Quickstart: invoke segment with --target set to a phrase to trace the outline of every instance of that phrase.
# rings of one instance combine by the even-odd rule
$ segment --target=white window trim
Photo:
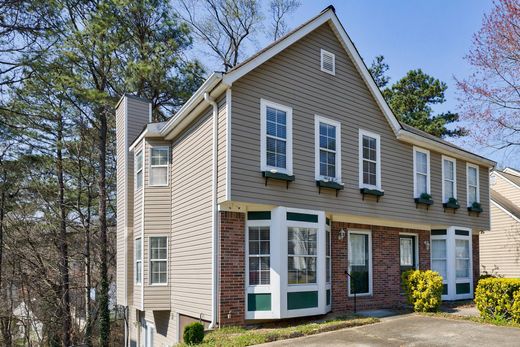
[[[328,74],[335,75],[335,54],[332,53],[323,49],[321,49],[320,54],[320,65],[321,71],[328,73]],[[332,59],[332,71],[330,71],[324,68],[323,59],[324,55],[329,55]]]
[[[372,247],[372,234],[371,230],[348,229],[348,236],[347,240],[348,246],[348,268],[349,274],[351,271],[350,265],[351,261],[351,245],[350,241],[352,232],[354,234],[363,234],[368,235],[369,265],[369,293],[360,293],[356,294],[357,297],[364,296],[372,296],[373,290],[373,269],[372,260],[373,256]],[[348,275],[348,289],[347,287],[349,297],[355,296],[351,292],[350,285],[351,287],[351,279]]]
[[[382,190],[381,177],[381,144],[380,135],[363,129],[359,129],[358,153],[359,161],[359,187],[373,189]],[[376,185],[363,184],[363,136],[371,137],[376,139]]]
[[[446,195],[444,181],[445,183],[445,161],[449,161],[453,163],[453,195],[454,198],[457,199],[457,174],[456,159],[444,155],[443,154],[441,158],[442,162],[442,195],[443,203],[447,203],[449,198]]]
[[[292,108],[287,106],[272,102],[264,99],[260,99],[261,119],[261,171],[275,171],[289,175],[293,175],[293,168],[292,126]],[[266,140],[267,135],[266,126],[266,108],[269,107],[275,108],[285,112],[287,117],[286,132],[286,169],[282,168],[270,166],[267,165]]]
[[[249,261],[251,256],[249,252],[249,230],[252,226],[253,228],[258,227],[265,227],[269,229],[270,254],[252,255],[252,257],[269,257],[270,262],[271,264],[271,255],[272,257],[271,244],[272,244],[270,220],[261,220],[257,221],[256,220],[252,221],[248,221],[246,228],[245,234],[246,250],[246,279],[247,281],[245,286],[252,289],[257,288],[265,288],[269,290],[272,276],[271,269],[272,268],[270,265],[270,279],[269,284],[250,284],[249,277]]]
[[[335,127],[336,131],[336,148],[335,152],[336,156],[335,165],[335,177],[334,181],[338,183],[342,183],[341,176],[341,123],[337,121],[317,115],[315,115],[315,176],[316,180],[328,180],[331,178],[320,174],[320,123],[324,123]]]
[[[169,185],[169,174],[170,152],[170,147],[168,146],[150,146],[150,152],[149,150],[150,155],[149,166],[149,172],[148,185],[152,187],[165,187]],[[167,163],[163,165],[152,165],[152,150],[154,149],[166,149],[168,153],[167,156]],[[166,183],[164,184],[151,184],[152,170],[154,168],[163,168],[161,167],[166,167]]]
[[[398,234],[400,235],[398,236],[414,236],[414,241],[415,259],[414,258],[415,264],[415,268],[418,269],[420,268],[419,262],[420,258],[419,251],[419,234],[415,233],[409,233],[403,232]]]
[[[148,284],[151,286],[166,286],[168,285],[169,277],[169,260],[168,262],[169,254],[169,237],[165,235],[158,234],[148,235],[148,274],[149,272],[148,280]],[[152,247],[151,238],[155,238],[158,237],[162,237],[166,238],[166,259],[156,259],[152,260],[151,257],[151,251]],[[151,265],[153,261],[166,261],[166,282],[164,283],[152,283],[152,265]]]
[[[476,197],[476,202],[480,203],[480,193],[479,166],[474,164],[468,163],[466,163],[466,190],[467,206],[471,208],[472,202],[469,201],[469,169],[471,168],[475,168],[476,170],[476,182],[477,186]]]
[[[144,272],[143,265],[143,241],[142,237],[139,236],[134,239],[134,258],[136,254],[136,252],[135,247],[138,239],[139,240],[140,240],[141,245],[140,252],[141,259],[140,260],[134,259],[134,284],[137,285],[142,285],[143,275],[143,270]],[[141,264],[141,273],[139,279],[138,279],[136,275],[137,273],[137,263],[140,262]]]
[[[414,146],[413,149],[413,183],[414,181],[413,188],[413,192],[414,198],[418,198],[421,197],[417,193],[417,185],[416,170],[417,166],[416,159],[416,153],[418,152],[425,153],[427,156],[427,191],[426,193],[431,195],[431,181],[430,160],[430,151],[425,149]]]
[[[143,188],[144,184],[144,162],[145,158],[143,149],[138,150],[140,151],[135,152],[134,161],[134,177],[135,177],[134,181],[134,185],[135,191],[137,191]],[[141,164],[141,168],[139,171],[137,168],[137,157],[141,155],[142,157]],[[137,177],[139,172],[142,172],[141,181],[141,186],[138,186],[137,182]]]

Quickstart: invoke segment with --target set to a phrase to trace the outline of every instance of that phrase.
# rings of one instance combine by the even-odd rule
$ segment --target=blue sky
[[[458,108],[457,91],[454,77],[463,78],[471,73],[471,66],[463,59],[471,47],[473,34],[480,29],[483,15],[489,12],[493,5],[491,0],[346,0],[338,1],[302,0],[302,5],[288,21],[291,29],[312,17],[331,4],[335,7],[337,14],[366,63],[368,67],[376,55],[383,55],[390,68],[388,72],[392,83],[404,76],[411,69],[420,68],[427,73],[447,83],[448,87],[446,95],[447,103],[434,109],[438,112],[447,111],[457,112]],[[520,167],[520,156],[504,151],[499,152],[488,148],[479,148],[470,138],[452,141],[457,144],[496,161],[501,167],[506,165]],[[260,48],[269,42],[260,40],[252,45],[256,48]]]

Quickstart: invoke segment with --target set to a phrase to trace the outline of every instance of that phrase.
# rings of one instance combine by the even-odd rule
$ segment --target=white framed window
[[[381,166],[380,135],[361,129],[359,129],[359,180],[360,188],[368,188],[381,190]]]
[[[318,230],[314,228],[298,227],[288,227],[288,285],[317,283],[317,236]]]
[[[323,71],[332,75],[335,75],[335,56],[334,54],[323,49],[321,49],[321,71]]]
[[[456,269],[456,279],[470,279],[470,247],[469,243],[470,243],[469,239],[460,239],[456,238],[455,241],[455,247]]]
[[[143,184],[143,151],[141,150],[136,153],[135,158],[135,184],[136,190],[142,188]]]
[[[261,99],[261,171],[273,171],[292,175],[293,168],[292,165],[292,108]]]
[[[443,202],[446,203],[451,198],[457,199],[457,194],[456,171],[456,159],[448,157],[443,155],[442,158],[442,190]]]
[[[315,115],[315,176],[317,180],[331,180],[340,183],[341,181],[341,125],[339,122]]]
[[[470,207],[475,202],[480,202],[479,181],[479,167],[473,164],[467,163],[466,169],[467,185],[467,206]]]
[[[168,181],[169,147],[165,146],[155,146],[150,148],[150,171],[149,186],[168,186]]]
[[[349,296],[356,295],[372,295],[372,248],[371,231],[363,230],[348,230],[348,271],[350,275],[348,281],[348,290]]]
[[[167,237],[165,236],[152,236],[149,238],[150,244],[150,284],[167,284],[167,258],[168,254]]]
[[[413,156],[414,184],[414,197],[418,198],[424,193],[431,194],[430,181],[430,151],[421,148],[415,147],[413,149]]]
[[[248,229],[248,260],[249,282],[249,286],[262,285],[270,285],[270,226],[250,226]]]
[[[443,278],[444,283],[448,280],[447,271],[447,240],[445,235],[444,237],[432,238],[431,243],[431,269],[439,273]]]
[[[135,257],[135,284],[141,284],[142,282],[142,239],[140,238],[136,238],[135,241],[134,253]]]

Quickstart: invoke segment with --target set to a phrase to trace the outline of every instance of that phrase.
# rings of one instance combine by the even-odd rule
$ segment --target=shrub
[[[482,317],[493,320],[506,320],[520,323],[520,279],[495,278],[491,277],[479,280],[475,293],[475,303]]]
[[[413,307],[414,311],[419,312],[433,312],[437,311],[441,303],[441,297],[443,288],[442,277],[436,272],[429,270],[425,271],[419,270],[411,270],[402,274],[403,286],[407,294],[408,301]]]
[[[183,339],[186,344],[191,345],[199,344],[203,341],[204,335],[204,325],[198,322],[194,322],[185,326],[183,334]]]

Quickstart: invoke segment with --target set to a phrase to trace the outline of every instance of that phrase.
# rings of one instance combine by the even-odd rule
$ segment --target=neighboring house
[[[491,230],[483,233],[480,237],[481,243],[480,251],[481,267],[481,272],[507,277],[516,278],[520,278],[520,172],[511,168],[492,171],[490,175],[491,219]]]
[[[132,345],[161,346],[175,343],[182,335],[184,324],[200,320],[211,327],[245,324],[259,321],[353,311],[355,293],[358,309],[391,307],[402,304],[400,273],[410,268],[433,269],[444,275],[444,300],[471,298],[479,269],[479,232],[489,229],[489,171],[496,163],[398,122],[389,108],[331,6],[317,16],[226,73],[213,73],[189,100],[168,122],[148,124],[152,109],[147,101],[130,96],[123,97],[117,107],[117,264],[117,301],[129,309],[129,336]],[[442,207],[451,198],[458,198],[459,209]],[[480,202],[482,211],[467,211],[474,202]]]

